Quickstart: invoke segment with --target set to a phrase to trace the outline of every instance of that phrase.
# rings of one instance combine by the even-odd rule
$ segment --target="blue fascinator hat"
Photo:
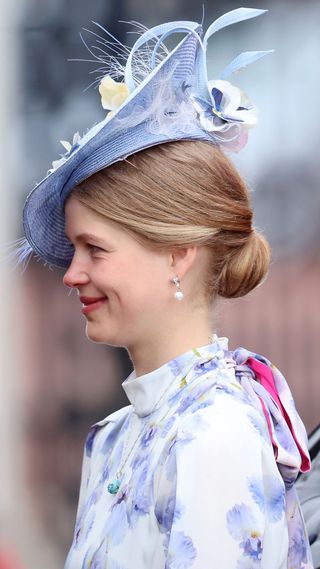
[[[238,152],[246,143],[248,129],[257,123],[257,110],[240,89],[225,80],[228,76],[265,55],[271,51],[243,52],[224,69],[219,79],[211,81],[207,78],[206,56],[207,42],[212,35],[226,26],[261,15],[267,10],[239,8],[223,15],[211,24],[204,35],[200,23],[188,21],[168,22],[145,31],[134,44],[123,67],[120,62],[123,52],[120,42],[112,44],[119,54],[119,60],[112,56],[110,65],[99,86],[103,108],[109,111],[105,119],[95,125],[81,137],[78,133],[74,135],[72,144],[62,142],[67,151],[60,160],[55,161],[45,177],[27,196],[23,211],[24,238],[18,249],[19,262],[24,262],[34,253],[51,265],[64,268],[69,266],[75,249],[65,234],[64,204],[74,188],[93,174],[144,149],[171,141],[188,140],[199,140]],[[175,33],[184,33],[185,37],[170,53],[162,42]]]

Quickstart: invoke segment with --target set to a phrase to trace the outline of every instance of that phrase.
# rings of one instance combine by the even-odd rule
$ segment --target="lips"
[[[81,295],[80,300],[82,303],[82,310],[81,310],[84,315],[87,316],[92,313],[99,309],[101,306],[105,304],[108,299],[109,298],[105,296],[103,297],[92,297],[82,296]]]
[[[104,300],[107,298],[106,296],[102,297],[91,297],[81,296],[80,299],[81,303],[85,305],[86,306],[95,303],[99,301]]]

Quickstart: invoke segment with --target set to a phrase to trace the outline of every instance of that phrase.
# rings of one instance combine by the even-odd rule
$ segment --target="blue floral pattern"
[[[234,352],[229,352],[227,338],[215,338],[213,343],[187,352],[150,373],[137,378],[134,372],[122,383],[131,404],[92,426],[85,445],[82,477],[74,538],[64,569],[211,569],[213,565],[222,569],[288,569],[313,569],[310,550],[294,482],[300,469],[307,469],[306,433],[295,408],[289,388],[280,372],[265,358],[240,348]],[[117,493],[111,494],[106,487],[119,475],[121,484]]]

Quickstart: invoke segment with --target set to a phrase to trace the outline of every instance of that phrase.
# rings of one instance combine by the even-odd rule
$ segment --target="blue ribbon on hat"
[[[203,41],[201,39],[201,32],[202,28],[199,23],[190,21],[178,21],[170,22],[156,26],[145,32],[139,37],[133,46],[127,60],[125,71],[125,82],[132,93],[137,86],[132,68],[133,57],[137,50],[155,37],[159,37],[158,41],[151,54],[150,65],[151,69],[156,69],[156,54],[162,42],[171,35],[185,32],[195,34],[198,42],[201,47],[199,59],[199,64],[197,67],[197,83],[201,90],[200,95],[210,99],[210,94],[207,85],[208,81],[207,76],[206,53],[208,41],[214,34],[224,28],[239,22],[257,17],[267,12],[267,10],[246,8],[239,8],[226,13],[221,16],[210,25],[204,36]],[[221,73],[220,78],[223,79],[227,77],[268,54],[272,53],[275,50],[267,50],[265,51],[253,51],[243,52],[236,57]]]

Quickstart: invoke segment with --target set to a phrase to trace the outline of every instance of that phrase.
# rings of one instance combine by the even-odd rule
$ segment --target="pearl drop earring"
[[[171,281],[172,282],[176,285],[177,289],[177,290],[174,295],[176,299],[180,301],[183,300],[184,296],[184,293],[181,291],[180,286],[180,280],[178,276],[176,276],[172,278]]]

